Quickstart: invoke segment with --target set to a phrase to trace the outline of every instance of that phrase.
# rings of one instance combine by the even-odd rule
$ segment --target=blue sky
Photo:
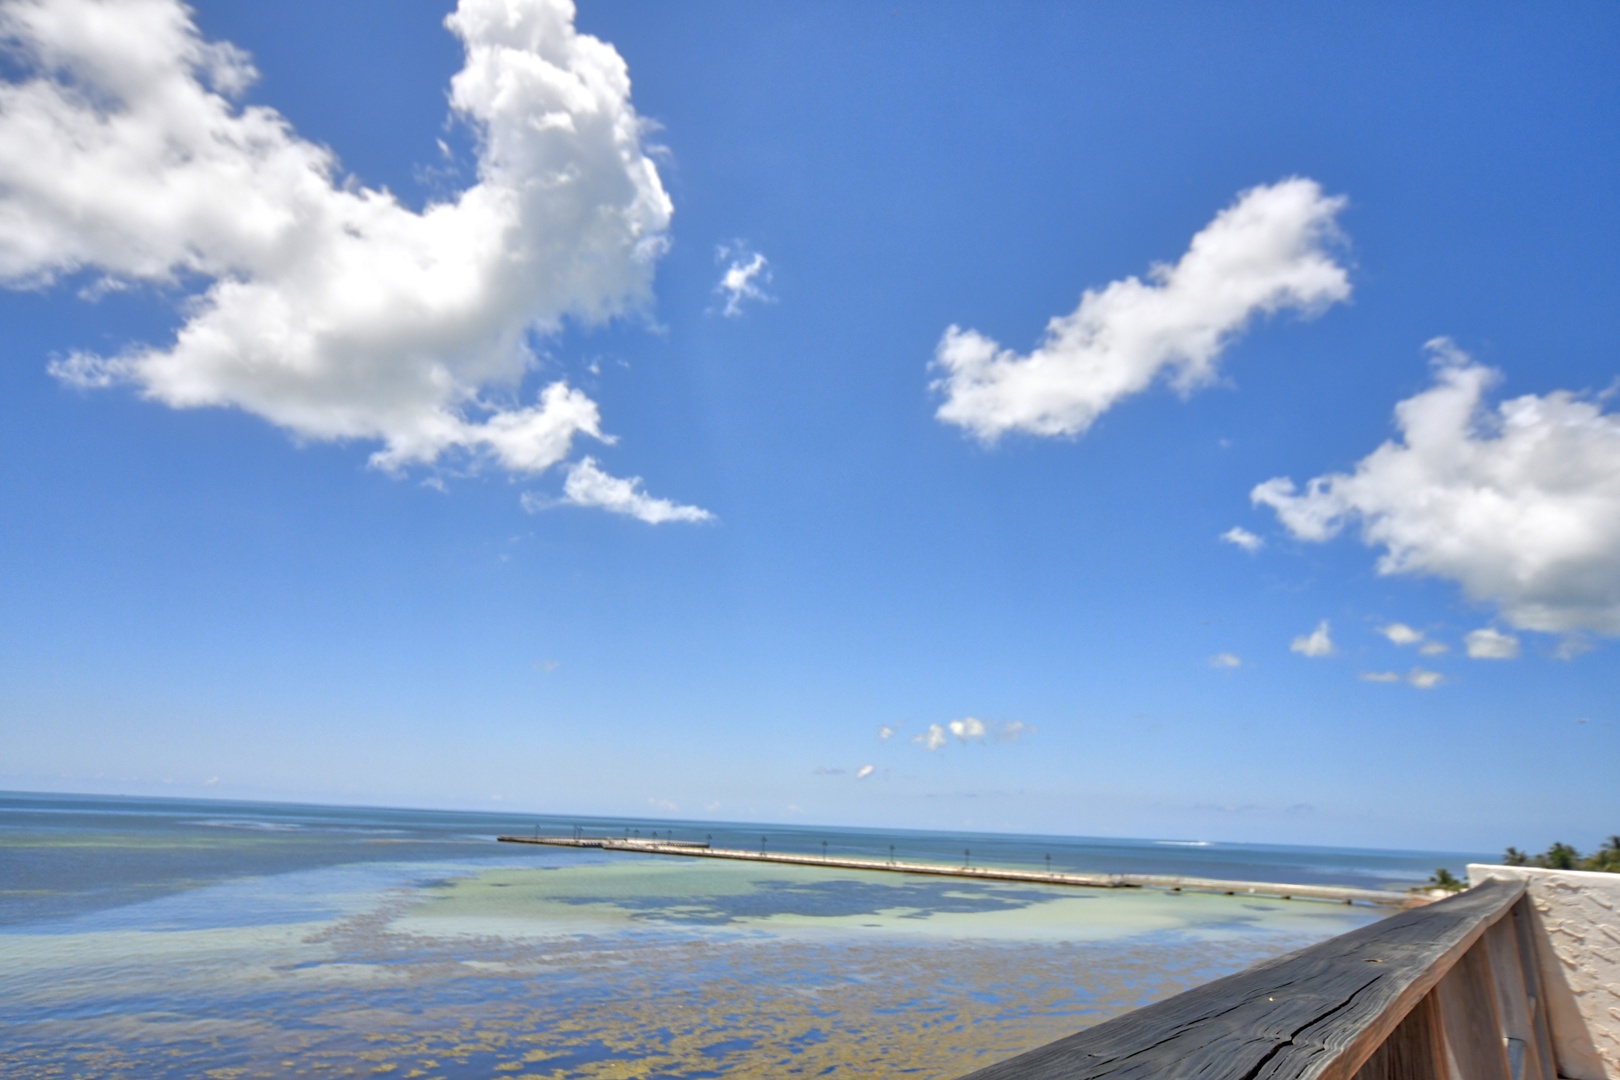
[[[1620,826],[1615,648],[1620,629],[1620,424],[1605,393],[1616,385],[1620,14],[1601,4],[1493,9],[1263,5],[582,5],[467,0],[452,34],[447,3],[135,4],[117,15],[90,0],[6,4],[11,49],[0,126],[0,605],[0,787],[1423,848],[1588,845]]]

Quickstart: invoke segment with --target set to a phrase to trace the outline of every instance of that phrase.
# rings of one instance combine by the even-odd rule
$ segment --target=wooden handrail
[[[1554,1080],[1550,1069],[1525,1069],[1525,1056],[1511,1057],[1512,1034],[1498,1009],[1497,994],[1509,982],[1491,977],[1490,958],[1501,950],[1495,934],[1488,954],[1484,937],[1522,901],[1523,883],[1492,881],[1434,904],[1416,908],[1154,1004],[977,1071],[963,1080],[1079,1080],[1141,1078],[1197,1078],[1201,1080],[1334,1080],[1461,1075],[1466,1080]],[[1522,946],[1527,940],[1508,922],[1514,971],[1531,1016],[1541,1011]],[[1529,1064],[1545,1061],[1545,1037],[1532,1047]],[[1533,1034],[1521,1034],[1520,1044],[1535,1043]],[[1472,1024],[1485,1034],[1462,1031]]]

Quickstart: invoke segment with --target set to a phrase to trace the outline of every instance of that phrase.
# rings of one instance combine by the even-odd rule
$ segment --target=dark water
[[[621,1077],[865,1075],[886,1071],[948,1077],[1148,1001],[1380,917],[1371,909],[1248,898],[1082,890],[495,844],[500,832],[652,835],[777,850],[933,861],[1073,870],[1139,872],[1401,888],[1445,865],[1460,872],[1469,855],[624,820],[177,800],[0,794],[0,1029],[6,1032],[5,1076],[149,1077],[327,1075]]]

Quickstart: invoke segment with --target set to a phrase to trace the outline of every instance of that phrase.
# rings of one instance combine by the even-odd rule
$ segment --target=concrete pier
[[[1089,888],[1148,888],[1295,899],[1305,899],[1399,907],[1406,907],[1411,899],[1403,893],[1349,887],[1255,882],[1159,875],[1097,874],[950,865],[906,861],[714,848],[703,842],[630,839],[607,837],[552,837],[510,835],[497,837],[500,842],[576,848],[588,848],[649,854],[722,859],[855,870]]]

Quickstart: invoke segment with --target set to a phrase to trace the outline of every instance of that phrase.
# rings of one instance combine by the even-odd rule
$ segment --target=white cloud
[[[1476,364],[1444,338],[1430,342],[1437,384],[1395,406],[1399,434],[1356,464],[1353,472],[1314,477],[1300,493],[1286,477],[1269,480],[1252,490],[1253,502],[1273,507],[1282,523],[1300,539],[1323,542],[1357,519],[1364,543],[1384,550],[1377,563],[1380,574],[1427,574],[1456,581],[1471,599],[1496,605],[1505,621],[1520,629],[1565,633],[1586,630],[1620,635],[1620,416],[1602,411],[1601,404],[1564,391],[1522,396],[1488,409],[1483,394],[1499,377],[1495,371]]]
[[[1415,667],[1405,676],[1392,671],[1370,672],[1363,672],[1358,677],[1361,681],[1390,684],[1404,681],[1420,690],[1430,690],[1444,682],[1444,677],[1439,673]]]
[[[1211,657],[1208,662],[1210,667],[1227,669],[1240,667],[1242,663],[1241,658],[1232,653],[1220,653]]]
[[[597,508],[634,517],[650,524],[673,522],[700,522],[714,520],[710,511],[694,506],[677,504],[665,499],[652,497],[641,490],[642,478],[632,477],[627,479],[614,477],[601,470],[593,458],[587,457],[569,467],[564,487],[563,504]],[[547,504],[526,497],[523,505],[532,510]]]
[[[886,741],[895,735],[896,729],[889,725],[880,725],[878,729],[878,737],[880,741]]]
[[[1425,634],[1405,624],[1396,622],[1380,628],[1378,632],[1382,634],[1394,644],[1403,646],[1415,644],[1423,640]]]
[[[753,251],[740,241],[730,245],[721,245],[716,252],[716,261],[728,264],[714,291],[725,299],[722,314],[733,319],[743,314],[743,305],[748,301],[768,303],[774,300],[762,287],[772,279],[768,260],[760,253]]]
[[[1380,628],[1378,632],[1383,635],[1394,644],[1401,646],[1419,645],[1418,652],[1424,656],[1432,656],[1443,655],[1449,652],[1449,647],[1442,642],[1427,640],[1424,632],[1397,621]]]
[[[875,766],[871,764],[867,764],[860,767],[855,774],[855,780],[863,780],[872,774],[875,770]]]
[[[1440,685],[1444,680],[1444,676],[1436,672],[1414,667],[1407,676],[1408,683],[1420,690],[1430,690]]]
[[[1314,658],[1332,655],[1334,648],[1330,634],[1330,628],[1328,620],[1322,620],[1311,634],[1296,636],[1291,643],[1290,649],[1305,656]]]
[[[1485,627],[1469,632],[1465,637],[1466,652],[1469,657],[1475,659],[1505,660],[1517,658],[1520,650],[1520,643],[1518,638],[1512,635],[1503,633],[1491,627]]]
[[[987,736],[999,742],[1015,741],[1024,735],[1032,733],[1037,729],[1017,720],[990,724],[973,717],[965,717],[943,724],[931,723],[925,731],[910,740],[930,751],[938,750],[947,744],[952,736],[960,743],[983,742]]]
[[[1234,526],[1219,536],[1221,540],[1235,545],[1252,554],[1260,550],[1264,545],[1264,540],[1257,535],[1239,526]]]
[[[995,738],[999,741],[1007,742],[1016,740],[1026,734],[1034,733],[1037,729],[1020,721],[1015,720],[1002,723],[995,731]]]
[[[948,723],[948,729],[959,741],[978,740],[983,738],[986,732],[986,725],[981,721],[972,717],[967,717],[962,719],[953,720]]]
[[[463,0],[445,24],[465,45],[465,64],[450,83],[449,105],[478,135],[477,183],[418,212],[343,173],[332,151],[301,138],[279,112],[233,101],[256,75],[246,55],[227,43],[205,43],[180,0],[15,0],[0,11],[0,26],[23,77],[0,85],[0,283],[34,288],[92,272],[112,287],[143,284],[202,289],[185,300],[183,324],[171,342],[104,355],[76,352],[51,364],[55,375],[79,387],[131,384],[146,397],[176,408],[236,407],[265,418],[303,439],[380,441],[372,463],[387,469],[435,462],[448,452],[522,473],[540,473],[565,458],[576,435],[603,438],[597,404],[562,380],[550,382],[531,405],[516,400],[520,384],[537,365],[529,335],[554,331],[565,318],[597,322],[644,307],[673,211],[643,142],[644,125],[631,105],[627,66],[609,44],[576,32],[568,0]]]
[[[1256,316],[1293,308],[1311,316],[1351,295],[1347,274],[1326,249],[1336,235],[1334,218],[1346,203],[1342,197],[1327,197],[1312,179],[1295,178],[1245,191],[1200,232],[1176,265],[1154,265],[1146,282],[1133,276],[1084,293],[1075,312],[1051,319],[1041,344],[1030,354],[1018,355],[978,332],[951,325],[937,347],[933,364],[944,373],[932,386],[946,395],[935,416],[991,443],[1010,430],[1048,436],[1082,434],[1105,411],[1124,398],[1144,391],[1163,373],[1183,396],[1215,380],[1219,354]]]
[[[1561,641],[1554,651],[1555,659],[1570,661],[1583,654],[1592,650],[1593,646],[1590,642],[1578,636],[1570,636]]]

